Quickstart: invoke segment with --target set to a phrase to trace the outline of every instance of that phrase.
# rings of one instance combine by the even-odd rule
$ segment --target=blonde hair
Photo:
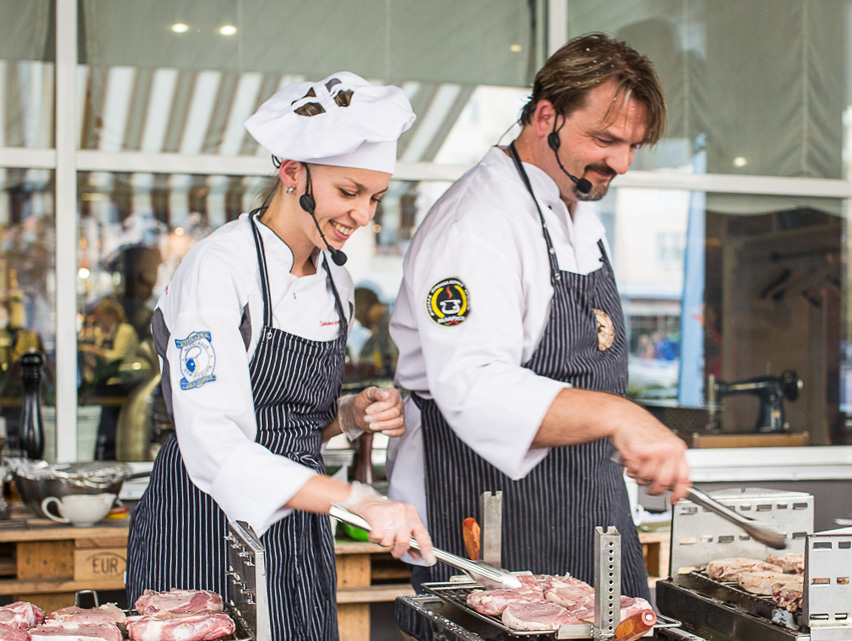
[[[630,100],[636,99],[645,106],[647,127],[643,143],[652,145],[659,141],[665,130],[667,111],[660,81],[650,60],[636,51],[625,42],[617,41],[602,33],[591,33],[571,40],[551,56],[536,75],[530,99],[523,109],[520,120],[522,125],[530,125],[537,105],[542,100],[549,100],[559,114],[566,116],[584,105],[586,97],[591,90],[610,81],[616,81],[616,95],[622,100],[614,100],[606,116],[608,121],[615,119]]]

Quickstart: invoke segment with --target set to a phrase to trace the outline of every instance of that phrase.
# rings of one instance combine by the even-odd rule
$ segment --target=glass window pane
[[[849,63],[845,53],[850,31],[849,2],[779,2],[764,0],[734,3],[719,12],[717,3],[700,0],[644,0],[628,3],[602,3],[589,0],[567,2],[569,37],[600,29],[629,42],[654,62],[661,78],[671,115],[666,139],[654,150],[644,150],[638,155],[636,168],[647,169],[690,167],[693,150],[706,149],[708,173],[831,178],[844,177],[842,155],[844,131],[843,113],[849,103],[848,91]]]
[[[51,0],[0,0],[0,62],[0,147],[49,148],[53,146],[54,132],[53,114],[54,110],[54,21]]]
[[[282,85],[306,78],[318,79],[336,71],[351,70],[370,80],[404,85],[420,118],[402,142],[401,151],[410,144],[405,160],[432,162],[478,85],[523,87],[529,84],[531,71],[536,65],[536,27],[527,2],[523,0],[472,0],[462,3],[441,0],[427,3],[377,0],[355,3],[322,0],[304,5],[213,0],[202,5],[186,0],[124,5],[105,0],[86,0],[80,4],[79,94],[80,140],[83,149],[240,155],[265,154],[244,130],[241,122]],[[512,117],[486,144],[492,144],[518,114],[514,106]]]
[[[78,312],[79,406],[86,420],[78,423],[79,459],[152,460],[157,446],[171,429],[159,391],[159,367],[149,328],[153,308],[182,257],[194,243],[208,235],[215,228],[247,211],[256,194],[257,180],[240,177],[149,174],[81,173],[79,180],[79,268]]]
[[[811,445],[845,444],[848,440],[846,425],[850,397],[846,287],[847,230],[841,202],[823,199],[821,203],[795,198],[726,195],[716,198],[681,190],[615,189],[597,206],[607,228],[628,328],[630,395],[651,408],[677,408],[694,412],[668,415],[667,422],[691,442],[693,434],[773,434],[796,440],[805,432]]]
[[[11,450],[19,446],[19,427],[23,394],[19,359],[26,351],[35,350],[45,353],[46,363],[42,374],[41,397],[45,434],[45,457],[52,458],[55,451],[55,342],[56,279],[54,257],[55,240],[53,172],[45,170],[0,169],[0,232],[2,236],[2,250],[0,254],[0,371],[0,415],[5,421]]]

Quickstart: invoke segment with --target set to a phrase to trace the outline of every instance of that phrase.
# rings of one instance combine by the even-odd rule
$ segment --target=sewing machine
[[[737,394],[752,394],[758,396],[760,405],[755,431],[762,433],[779,433],[789,431],[789,424],[786,420],[783,402],[784,398],[795,402],[803,385],[795,371],[787,370],[780,377],[764,376],[733,382],[718,380],[712,375],[708,376],[707,390],[708,404],[710,408],[709,425],[710,430],[718,429],[718,423],[715,415],[719,400],[725,396]]]

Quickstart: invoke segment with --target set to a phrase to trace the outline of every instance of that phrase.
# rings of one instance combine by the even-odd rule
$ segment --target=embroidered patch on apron
[[[180,389],[185,390],[199,387],[208,382],[214,381],[215,354],[211,344],[211,334],[205,330],[192,333],[183,340],[175,339],[175,344],[180,350],[179,362],[181,372],[183,376],[180,381]]]
[[[594,312],[597,326],[598,346],[599,351],[604,351],[610,348],[614,341],[615,334],[613,321],[606,312],[595,308]]]
[[[470,308],[468,291],[463,282],[455,278],[448,278],[437,283],[431,288],[426,301],[427,312],[434,322],[443,326],[450,326],[457,325],[463,322],[469,314]]]

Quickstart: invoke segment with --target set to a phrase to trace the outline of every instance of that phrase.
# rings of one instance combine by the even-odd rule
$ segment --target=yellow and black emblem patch
[[[436,283],[431,289],[426,301],[427,311],[433,321],[443,326],[451,326],[460,324],[465,320],[470,311],[469,294],[463,282],[456,278],[449,278]]]

